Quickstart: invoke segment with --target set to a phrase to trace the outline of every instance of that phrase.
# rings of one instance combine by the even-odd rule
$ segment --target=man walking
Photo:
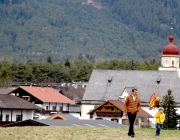
[[[129,120],[129,129],[128,136],[134,137],[135,136],[134,129],[134,123],[136,116],[137,113],[140,109],[140,98],[136,95],[138,94],[138,90],[135,88],[133,88],[132,91],[131,95],[129,95],[126,99],[124,103],[124,115],[127,115]]]

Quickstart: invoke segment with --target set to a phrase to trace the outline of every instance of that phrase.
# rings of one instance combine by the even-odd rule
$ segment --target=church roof
[[[163,48],[163,54],[166,55],[178,55],[179,54],[179,50],[177,46],[173,44],[173,42],[174,38],[171,34],[169,38],[170,43],[166,46]]]
[[[141,102],[147,104],[151,95],[155,93],[162,99],[163,96],[167,94],[167,90],[172,90],[172,95],[173,95],[176,102],[180,102],[180,80],[176,71],[152,71],[130,70],[93,70],[92,74],[90,78],[89,83],[85,91],[85,93],[82,100],[82,104],[99,104],[107,100],[118,100],[121,94],[125,87],[136,87],[138,90],[138,94],[141,100]]]

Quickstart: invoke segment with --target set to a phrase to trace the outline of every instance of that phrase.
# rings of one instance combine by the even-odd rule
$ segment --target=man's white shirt
[[[132,96],[135,102],[136,96],[132,95]]]

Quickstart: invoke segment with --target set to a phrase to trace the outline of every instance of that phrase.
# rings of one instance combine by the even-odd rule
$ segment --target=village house
[[[20,98],[16,97],[12,95],[2,94],[0,94],[0,126],[14,122],[19,121],[23,121],[29,119],[33,119],[34,111],[38,110],[42,110],[43,108],[37,106],[27,101]]]
[[[126,117],[127,116],[123,116],[123,102],[118,100],[109,100],[97,106],[92,110],[87,113],[88,114],[90,114],[90,119],[99,120],[107,120],[116,122],[122,124],[126,124],[126,126],[129,122]],[[137,114],[136,120],[135,122],[135,126],[138,127],[150,127],[150,125],[149,118],[153,118],[153,116],[152,116],[148,113],[142,109],[140,109],[140,110]]]
[[[174,37],[171,34],[169,38],[170,43],[163,48],[163,53],[161,61],[161,65],[157,71],[139,70],[93,70],[92,74],[89,81],[88,85],[86,88],[83,98],[81,102],[81,119],[89,119],[91,114],[87,114],[96,106],[101,104],[107,100],[117,100],[124,101],[127,96],[131,94],[131,89],[135,86],[138,90],[138,94],[141,100],[141,106],[143,110],[147,112],[151,115],[154,116],[157,111],[157,108],[149,108],[149,99],[154,92],[162,101],[162,97],[166,95],[168,90],[170,89],[177,105],[177,113],[180,113],[180,93],[179,91],[180,87],[180,83],[179,70],[180,72],[179,63],[179,52],[178,47],[173,44]],[[155,122],[154,118],[148,119],[152,122],[151,127],[154,127]]]
[[[23,99],[44,109],[40,111],[36,111],[34,115],[34,119],[45,119],[57,113],[69,113],[69,105],[74,102],[68,98],[60,93],[54,89],[49,87],[41,87],[25,86],[21,86],[17,88],[8,93],[9,95],[13,95]]]

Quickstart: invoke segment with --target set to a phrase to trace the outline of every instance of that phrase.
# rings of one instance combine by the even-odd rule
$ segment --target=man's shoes
[[[128,136],[133,137],[136,135],[134,134],[128,134]]]

